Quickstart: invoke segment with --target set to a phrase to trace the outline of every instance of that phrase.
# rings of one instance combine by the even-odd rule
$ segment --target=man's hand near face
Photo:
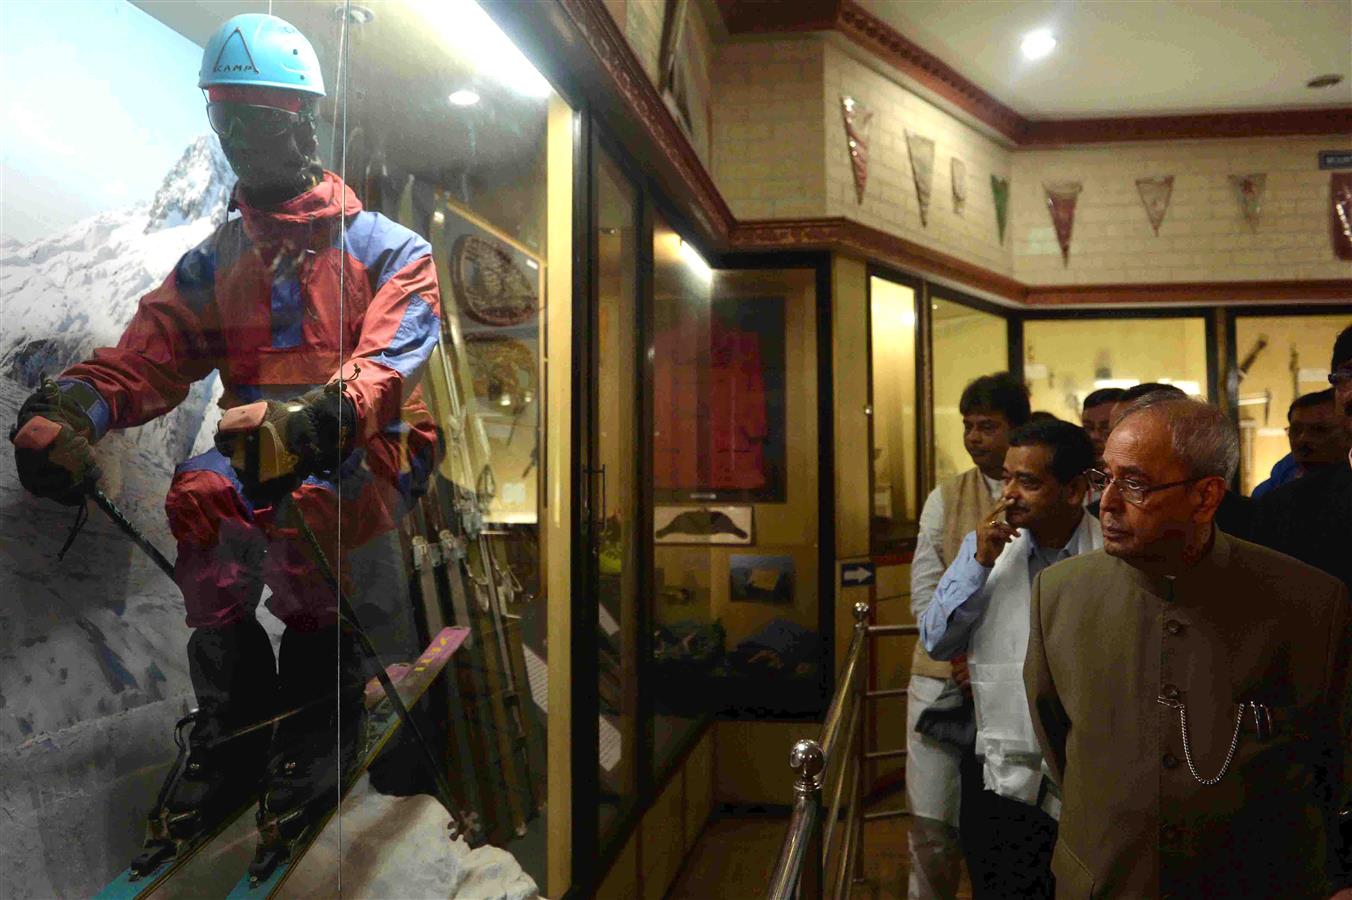
[[[1003,520],[1004,510],[1011,504],[1009,498],[1002,498],[990,515],[978,525],[976,532],[976,547],[974,554],[976,561],[984,567],[989,568],[993,566],[1007,544],[1019,536],[1020,532]]]

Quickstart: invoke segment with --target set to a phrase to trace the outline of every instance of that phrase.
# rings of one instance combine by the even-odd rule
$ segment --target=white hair
[[[1239,457],[1239,438],[1236,428],[1219,408],[1200,401],[1181,397],[1169,392],[1155,392],[1139,398],[1123,411],[1115,424],[1119,425],[1133,415],[1148,412],[1162,416],[1170,433],[1173,454],[1185,464],[1191,477],[1219,477],[1229,482],[1237,470]]]

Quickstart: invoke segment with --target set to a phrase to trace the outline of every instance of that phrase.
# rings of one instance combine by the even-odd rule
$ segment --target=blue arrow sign
[[[876,575],[875,565],[871,562],[858,562],[856,563],[844,563],[841,567],[841,587],[860,587],[874,584]]]

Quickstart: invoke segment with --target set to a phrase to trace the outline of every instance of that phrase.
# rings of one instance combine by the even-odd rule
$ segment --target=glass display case
[[[822,705],[824,647],[820,637],[817,450],[816,273],[814,269],[714,269],[657,214],[653,226],[652,395],[653,700],[652,736],[657,772],[664,771],[706,713],[745,715],[801,714]]]
[[[1124,314],[1077,313],[1075,318],[1025,318],[1023,325],[1023,374],[1030,391],[1033,411],[1047,411],[1063,420],[1079,423],[1084,397],[1096,389],[1110,387],[1129,387],[1145,382],[1171,383],[1195,398],[1211,399],[1207,319],[1201,315],[1171,315],[1148,318]]]
[[[520,896],[545,889],[551,851],[546,800],[570,774],[550,758],[550,700],[568,676],[550,650],[550,566],[567,571],[569,543],[543,528],[553,496],[572,473],[567,455],[550,462],[549,383],[570,381],[569,354],[551,356],[547,311],[569,309],[573,111],[476,3],[411,0],[373,4],[285,2],[259,3],[146,2],[8,5],[4,22],[28,35],[23,51],[5,50],[5,73],[38,123],[7,145],[0,413],[16,430],[19,454],[0,453],[0,591],[15,600],[2,643],[0,738],[12,808],[0,831],[8,872],[30,896],[94,895],[111,882],[125,895],[296,894],[434,894],[452,880]],[[35,79],[33,61],[58,54],[70,61],[58,79]],[[563,280],[551,279],[551,248],[561,248]]]

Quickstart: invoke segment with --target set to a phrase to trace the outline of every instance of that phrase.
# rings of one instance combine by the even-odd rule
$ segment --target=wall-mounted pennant
[[[962,216],[967,196],[966,179],[966,167],[964,161],[954,156],[951,160],[951,175],[953,206],[954,213]]]
[[[1352,260],[1352,172],[1338,172],[1331,176],[1330,194],[1331,198],[1331,228],[1334,253],[1340,260]]]
[[[868,172],[869,142],[873,113],[851,97],[842,95],[840,99],[855,187],[857,202],[861,205],[864,198]]]
[[[906,136],[913,173],[922,227],[927,225],[927,216],[931,195],[935,147],[934,140],[907,131]]]
[[[994,204],[999,241],[1003,245],[1007,221],[1009,193],[1009,180],[992,174],[990,180]]]
[[[1043,184],[1047,203],[1063,258],[1063,264],[1067,266],[1077,199],[1082,190],[1082,182],[1049,182]]]
[[[1157,237],[1170,201],[1174,180],[1174,175],[1140,178],[1135,181],[1148,219]]]
[[[1262,201],[1265,191],[1266,175],[1261,173],[1239,175],[1229,175],[1229,182],[1234,189],[1243,214],[1252,229],[1256,230],[1261,212]]]

